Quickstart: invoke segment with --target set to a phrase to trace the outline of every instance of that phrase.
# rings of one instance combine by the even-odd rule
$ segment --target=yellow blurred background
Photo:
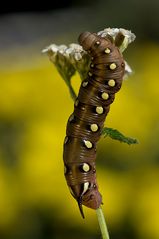
[[[100,190],[103,196],[103,209],[106,217],[111,239],[159,239],[159,150],[158,146],[159,138],[159,73],[158,69],[159,57],[159,44],[157,36],[151,34],[144,37],[144,31],[142,32],[134,17],[124,25],[123,16],[118,24],[119,17],[105,16],[103,11],[100,20],[87,23],[78,16],[74,21],[74,27],[67,29],[62,29],[60,33],[55,29],[49,34],[41,34],[39,38],[32,38],[31,34],[27,43],[20,39],[18,34],[15,39],[14,30],[10,36],[14,37],[14,42],[8,40],[8,45],[1,44],[0,67],[0,239],[49,239],[56,238],[60,239],[67,238],[72,239],[101,238],[96,217],[95,211],[84,208],[86,220],[81,219],[76,202],[69,193],[63,174],[63,166],[62,155],[66,124],[68,118],[73,109],[73,103],[66,86],[59,74],[48,58],[40,53],[45,46],[53,43],[66,44],[77,41],[78,34],[83,30],[98,31],[110,26],[115,27],[131,28],[137,36],[136,41],[129,47],[124,56],[133,69],[134,73],[128,80],[124,81],[123,86],[112,105],[105,125],[117,129],[126,135],[139,139],[139,144],[130,146],[115,141],[108,138],[101,139],[98,146],[97,167],[97,173]],[[56,25],[64,26],[64,15],[73,16],[80,13],[67,9],[60,12],[61,18],[57,16],[60,10],[45,13],[45,16],[52,16],[59,21]],[[85,6],[83,15],[94,13],[94,7]],[[73,78],[73,83],[77,90],[80,81],[77,73]],[[1,17],[3,25],[8,24],[6,19],[12,19],[11,15]],[[44,15],[36,16],[36,21],[43,19]],[[21,34],[25,31],[25,24],[20,29]],[[33,16],[25,13],[29,21]],[[19,14],[13,16],[18,23]],[[147,25],[147,32],[151,32],[152,28]],[[100,1],[101,7],[105,5],[104,1]],[[75,6],[80,12],[82,7]],[[109,5],[113,11],[113,7],[108,0]],[[37,29],[34,25],[34,30],[38,31],[41,26]],[[48,21],[50,28],[52,23]],[[19,16],[23,19],[23,14]]]

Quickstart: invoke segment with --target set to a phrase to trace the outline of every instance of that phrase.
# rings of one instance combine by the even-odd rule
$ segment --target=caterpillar
[[[98,186],[96,178],[96,167],[95,163],[97,144],[100,138],[105,119],[109,111],[110,105],[114,100],[115,94],[121,88],[123,76],[125,71],[125,65],[123,57],[115,43],[108,37],[103,38],[94,33],[85,32],[80,34],[78,39],[79,43],[83,48],[90,55],[91,59],[90,70],[89,68],[88,76],[81,84],[78,96],[74,104],[74,112],[70,116],[67,123],[66,134],[64,141],[64,148],[63,157],[65,172],[64,172],[67,184],[73,197],[76,199],[82,216],[84,219],[84,215],[82,205],[84,205],[90,208],[95,209],[99,208],[102,202],[102,196],[98,190]]]

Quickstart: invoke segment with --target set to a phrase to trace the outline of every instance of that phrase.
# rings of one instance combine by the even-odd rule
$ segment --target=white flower
[[[126,37],[124,38],[127,38],[129,44],[134,41],[136,37],[135,34],[134,35],[131,31],[123,29],[124,28],[106,28],[102,31],[100,31],[96,34],[102,37],[107,37],[105,36],[110,35],[114,40],[118,34],[121,33]]]

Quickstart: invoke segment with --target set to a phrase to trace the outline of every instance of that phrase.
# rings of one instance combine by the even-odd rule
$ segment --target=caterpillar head
[[[78,39],[79,44],[82,46],[85,51],[89,51],[90,47],[91,49],[92,43],[94,43],[96,41],[97,37],[97,35],[89,32],[83,32],[85,33],[81,33]]]

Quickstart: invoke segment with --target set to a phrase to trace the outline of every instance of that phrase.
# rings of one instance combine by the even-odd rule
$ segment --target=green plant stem
[[[103,239],[109,239],[109,235],[106,223],[103,212],[101,207],[100,206],[97,210],[96,208],[96,212],[100,228],[102,236]]]
[[[67,77],[63,75],[64,76],[62,76],[65,82],[68,87],[70,95],[74,102],[75,102],[75,101],[77,97],[75,92],[71,84],[71,78]]]
[[[68,84],[69,88],[69,91],[71,96],[73,100],[74,101],[75,101],[77,97],[75,92],[72,86],[70,85],[72,84]]]

